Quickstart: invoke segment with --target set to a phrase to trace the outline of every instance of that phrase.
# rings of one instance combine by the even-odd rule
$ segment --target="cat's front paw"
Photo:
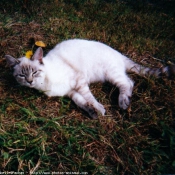
[[[99,103],[98,104],[97,109],[102,115],[103,116],[104,116],[106,111],[103,105]]]
[[[85,109],[88,113],[92,119],[97,119],[98,118],[98,114],[97,110],[92,106],[94,105],[88,104],[85,106]]]
[[[124,109],[124,110],[128,108],[130,103],[130,101],[129,96],[128,96],[124,94],[120,94],[119,97],[119,104],[120,108]]]

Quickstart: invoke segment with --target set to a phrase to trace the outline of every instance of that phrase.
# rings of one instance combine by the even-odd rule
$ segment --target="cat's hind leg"
[[[133,88],[134,82],[127,76],[125,72],[117,72],[113,71],[112,73],[108,73],[107,76],[107,80],[118,87],[119,89],[119,100],[118,98],[119,107],[123,109],[127,109],[129,106],[130,102],[130,98],[132,95]]]

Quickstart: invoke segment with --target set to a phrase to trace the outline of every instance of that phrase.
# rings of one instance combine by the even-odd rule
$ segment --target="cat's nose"
[[[26,79],[27,83],[32,84],[33,80],[27,80]]]
[[[30,84],[32,84],[33,81],[32,80],[27,82]]]

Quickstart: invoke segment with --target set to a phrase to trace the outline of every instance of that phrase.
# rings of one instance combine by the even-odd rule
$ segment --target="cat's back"
[[[46,56],[44,60],[44,63],[46,68],[51,75],[51,73],[55,76],[56,76],[56,72],[60,74],[64,77],[68,75],[77,75],[77,73],[83,74],[86,78],[87,82],[104,81],[105,74],[113,67],[115,66],[115,69],[119,71],[119,70],[124,69],[123,55],[117,51],[110,47],[100,42],[96,41],[87,40],[79,39],[70,39],[72,40],[67,40],[60,43],[55,46]]]
[[[50,51],[50,54],[54,54],[58,56],[59,56],[60,59],[66,59],[71,61],[72,60],[80,62],[83,64],[84,60],[87,64],[88,61],[91,62],[99,61],[100,58],[100,62],[108,59],[108,60],[112,61],[112,59],[116,59],[116,57],[120,57],[122,56],[121,53],[120,53],[107,45],[97,41],[81,39],[69,39],[71,40],[66,40],[56,45],[55,48]]]
[[[96,41],[80,39],[71,39],[62,42],[56,45],[48,54],[46,59],[48,59],[54,64],[59,66],[63,65],[68,65],[68,66],[80,71],[84,70],[85,73],[86,69],[88,71],[94,70],[98,68],[99,69],[105,68],[106,69],[111,65],[115,64],[116,65],[123,65],[123,63],[122,59],[123,55],[117,51],[103,43]],[[62,64],[60,65],[60,61]]]
[[[107,47],[108,47],[108,46],[102,43],[96,41],[81,39],[70,39],[68,40],[62,41],[61,43],[57,44],[53,50],[54,52],[58,52],[62,54],[64,53],[71,54],[75,55],[75,54],[79,55],[85,53],[87,54],[87,52],[91,51],[91,54],[96,51],[99,50],[103,49]]]
[[[78,56],[83,49],[84,51],[84,48],[88,48],[91,44],[92,46],[92,42],[87,41],[89,40],[77,39],[68,39],[70,40],[66,40],[59,43],[51,50],[50,50],[48,54],[46,55],[47,59],[53,59],[51,60],[56,59],[56,60],[58,59],[62,59],[64,56],[64,60],[65,59],[69,58],[74,55]]]
[[[97,41],[82,39],[68,39],[70,40],[65,40],[60,43],[56,45],[57,48],[61,46],[62,47],[68,48],[66,47],[71,48],[72,48],[76,47],[74,48],[81,47],[88,47],[93,45],[97,45],[98,43],[102,45],[104,43],[101,43]]]
[[[80,44],[86,46],[84,45],[88,45],[93,42],[97,43],[97,41],[86,40],[84,39],[80,39],[76,38],[78,39],[74,38],[76,39],[71,39],[65,40],[59,43],[58,43],[56,47],[60,45],[65,47],[69,46],[68,47],[76,46],[80,46]]]
[[[62,42],[57,45],[56,45],[55,49],[63,49],[75,51],[77,50],[78,51],[90,51],[91,49],[91,55],[92,53],[92,52],[101,51],[101,52],[109,50],[112,51],[113,49],[107,45],[103,43],[96,41],[92,40],[78,39],[70,39],[68,40],[62,41]]]

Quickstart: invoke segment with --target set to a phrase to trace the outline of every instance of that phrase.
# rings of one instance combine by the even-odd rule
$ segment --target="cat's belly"
[[[70,90],[70,87],[69,87],[65,85],[53,85],[49,88],[51,89],[49,89],[44,92],[47,96],[51,97],[56,96],[63,96],[67,95]]]

